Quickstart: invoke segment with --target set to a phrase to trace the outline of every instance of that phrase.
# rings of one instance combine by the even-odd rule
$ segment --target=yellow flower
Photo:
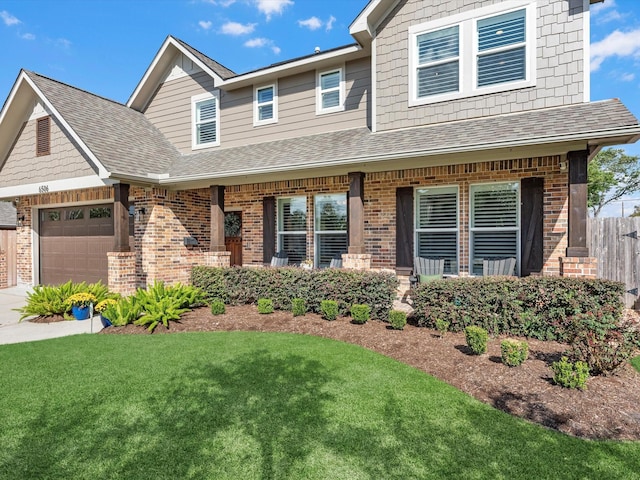
[[[95,311],[99,313],[103,312],[109,305],[114,305],[118,302],[114,299],[109,298],[102,301],[98,303],[95,307]]]
[[[82,292],[71,295],[66,301],[69,305],[83,307],[89,306],[90,303],[95,303],[97,299],[93,294],[86,292]]]

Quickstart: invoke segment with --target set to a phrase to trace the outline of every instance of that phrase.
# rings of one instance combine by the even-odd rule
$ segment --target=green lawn
[[[640,356],[639,356],[632,359],[631,362],[635,369],[639,371],[640,373]]]
[[[142,336],[86,335],[25,344],[0,346],[0,478],[5,479],[166,479],[408,479],[431,478],[462,479],[579,479],[638,478],[640,467],[640,443],[581,441],[510,417],[413,368],[356,346],[319,338],[294,335],[232,332]]]

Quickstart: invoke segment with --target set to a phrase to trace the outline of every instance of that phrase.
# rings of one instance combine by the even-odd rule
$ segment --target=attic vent
[[[36,131],[36,155],[39,156],[50,155],[50,117],[45,117],[37,120]]]

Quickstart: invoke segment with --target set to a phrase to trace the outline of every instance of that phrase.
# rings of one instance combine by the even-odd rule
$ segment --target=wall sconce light
[[[21,227],[22,226],[25,219],[25,215],[22,215],[17,218],[17,226]]]
[[[567,169],[567,162],[565,161],[560,161],[559,163],[559,167],[560,171],[566,171]]]

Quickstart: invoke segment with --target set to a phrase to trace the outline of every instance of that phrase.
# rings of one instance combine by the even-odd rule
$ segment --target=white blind
[[[346,194],[332,194],[330,195],[319,195],[315,197],[315,228],[316,250],[316,265],[320,267],[329,267],[331,259],[347,251],[347,203]]]
[[[417,36],[418,67],[417,72],[417,96],[422,97],[451,92],[459,91],[459,27],[456,26],[434,32],[425,33]]]
[[[457,256],[458,250],[458,212],[457,189],[453,187],[443,187],[445,188],[420,189],[416,191],[416,256],[430,258],[445,258],[445,273],[452,274],[458,274]]]
[[[212,143],[217,141],[217,127],[216,123],[217,115],[217,105],[215,99],[210,99],[196,104],[196,117],[197,143],[199,144]]]
[[[478,189],[473,192],[472,205],[472,228],[517,227],[517,204],[518,196],[517,189],[513,183],[508,187],[496,187],[484,189]]]

